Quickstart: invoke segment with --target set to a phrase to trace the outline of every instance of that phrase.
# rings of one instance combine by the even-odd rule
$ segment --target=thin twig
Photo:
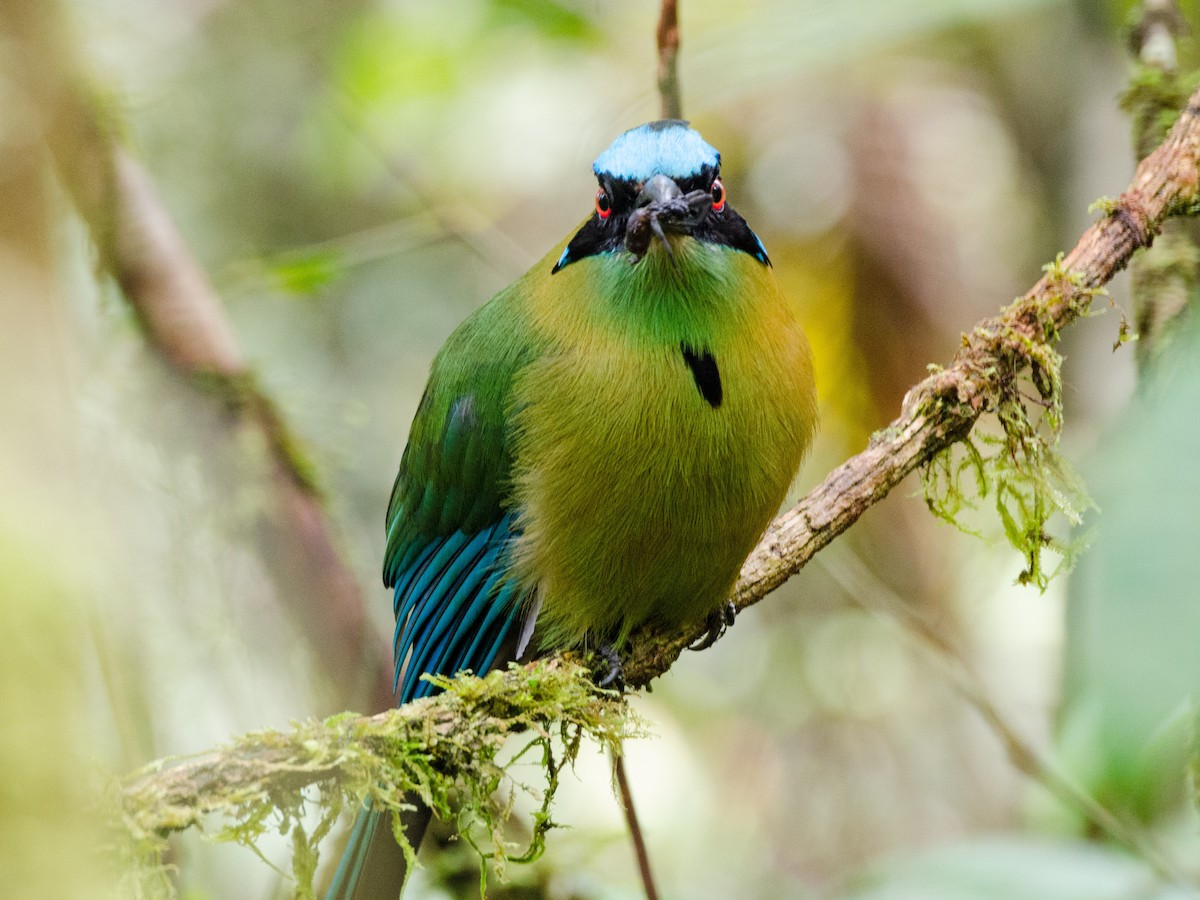
[[[648,850],[637,814],[624,763],[624,753],[613,753],[613,766],[624,815],[626,819],[635,853],[641,880],[648,900],[658,900],[659,896],[652,873]]]
[[[683,111],[677,61],[680,43],[676,0],[662,0],[660,15],[656,30],[656,40],[658,55],[658,65],[657,82],[661,100],[662,119],[683,119]]]

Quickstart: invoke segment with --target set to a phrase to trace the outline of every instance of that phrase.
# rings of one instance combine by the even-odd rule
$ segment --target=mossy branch
[[[561,767],[572,763],[585,737],[618,753],[621,740],[641,733],[640,725],[618,693],[597,688],[588,669],[575,657],[562,656],[487,674],[438,680],[444,692],[368,718],[346,714],[323,720],[298,723],[289,731],[262,731],[239,737],[230,746],[198,755],[158,761],[124,778],[118,786],[119,842],[139,859],[139,889],[161,880],[161,857],[169,832],[202,826],[214,814],[229,822],[214,837],[254,847],[268,830],[291,835],[296,896],[311,896],[317,845],[347,805],[355,807],[368,796],[375,808],[402,812],[405,794],[415,794],[442,818],[457,822],[461,832],[478,845],[499,872],[508,860],[526,861],[540,854],[546,831],[554,826],[549,812]],[[532,838],[524,848],[507,845],[503,828],[512,811],[514,794],[524,792],[535,798]],[[510,766],[532,752],[548,779],[544,789],[528,787],[509,775]],[[513,758],[501,758],[511,735],[524,735],[528,742]],[[401,828],[396,828],[398,840],[413,855]]]

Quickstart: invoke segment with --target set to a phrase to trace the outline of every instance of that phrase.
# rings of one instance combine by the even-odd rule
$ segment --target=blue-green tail
[[[402,548],[403,564],[385,570],[394,589],[396,678],[400,705],[435,692],[432,685],[419,677],[425,673],[451,675],[468,669],[480,675],[488,671],[504,653],[512,650],[520,609],[515,587],[505,576],[505,562],[512,535],[510,514],[474,533],[459,531]],[[359,813],[325,900],[398,900],[407,874],[405,855],[394,838],[390,813],[364,807]],[[416,808],[401,814],[401,826],[412,847],[418,848],[430,820],[431,812],[411,795],[404,799]]]
[[[357,815],[350,837],[325,900],[397,900],[407,877],[407,865],[404,854],[393,835],[391,813],[377,812],[365,806]],[[401,814],[401,827],[414,848],[419,846],[430,819],[431,812],[417,801],[414,809]]]

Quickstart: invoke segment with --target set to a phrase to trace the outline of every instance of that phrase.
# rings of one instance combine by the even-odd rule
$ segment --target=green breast
[[[781,503],[810,440],[816,413],[808,345],[778,291],[771,271],[743,253],[685,239],[675,244],[681,272],[655,252],[634,267],[618,256],[588,258],[563,270],[528,297],[531,328],[549,350],[518,373],[513,385],[513,498],[523,533],[515,560],[522,579],[537,584],[543,601],[539,624],[550,644],[577,642],[587,631],[618,641],[651,616],[671,623],[701,618],[724,602],[743,561]]]

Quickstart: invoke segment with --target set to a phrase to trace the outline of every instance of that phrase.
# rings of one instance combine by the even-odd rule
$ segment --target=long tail
[[[365,805],[356,818],[350,837],[325,900],[397,900],[405,882],[408,866],[403,852],[393,835],[391,813],[374,811]],[[413,848],[419,847],[431,817],[431,811],[410,795],[405,799],[416,807],[401,814],[401,825]]]
[[[453,675],[467,668],[482,675],[491,669],[497,659],[512,659],[522,607],[516,583],[505,578],[504,558],[512,536],[510,513],[483,529],[469,534],[459,531],[432,540],[401,555],[406,564],[385,570],[385,583],[394,586],[396,680],[400,705],[436,692],[433,684],[420,678],[424,673]],[[359,812],[326,900],[398,900],[408,870],[403,853],[393,836],[389,815],[366,807]],[[417,808],[401,815],[401,826],[411,846],[418,848],[432,813],[410,795],[404,798]]]

